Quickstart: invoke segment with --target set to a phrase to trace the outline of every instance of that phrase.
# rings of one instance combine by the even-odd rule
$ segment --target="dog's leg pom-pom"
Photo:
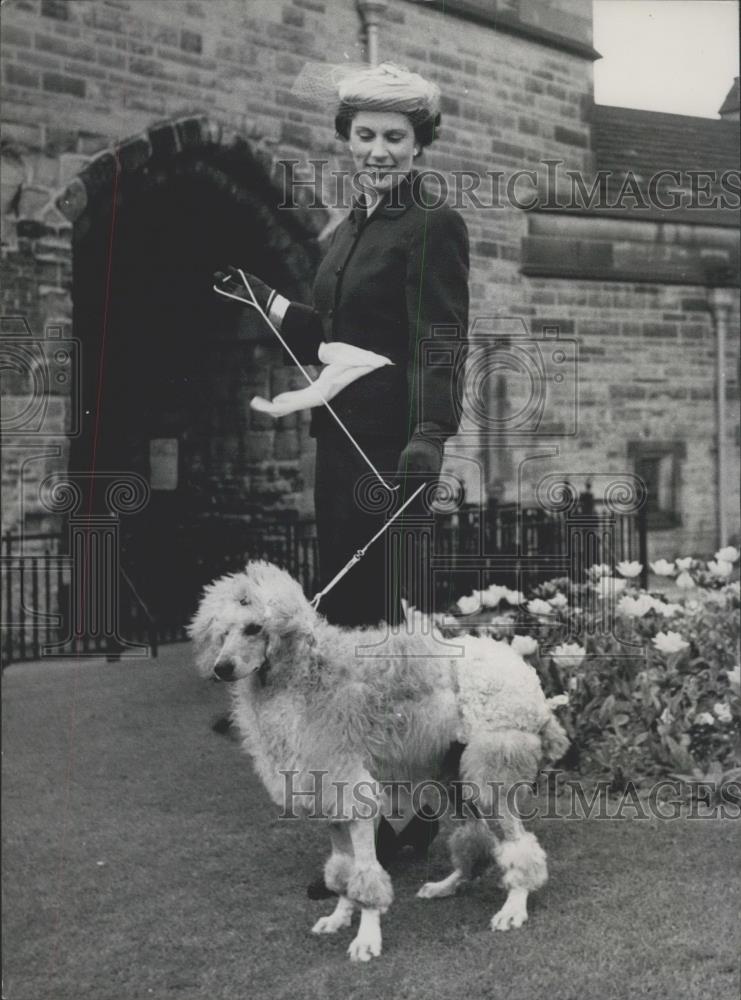
[[[364,907],[363,913],[368,908],[382,913],[386,912],[393,902],[393,890],[391,880],[387,872],[377,864],[371,865],[355,865],[347,884],[347,889],[345,894],[359,905]]]
[[[326,861],[324,871],[324,880],[327,888],[341,895],[347,895],[347,887],[353,868],[353,861],[352,856],[333,853]]]

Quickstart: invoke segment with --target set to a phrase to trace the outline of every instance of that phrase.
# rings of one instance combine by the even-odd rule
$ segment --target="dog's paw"
[[[351,943],[348,949],[348,953],[352,961],[369,962],[371,958],[380,956],[382,949],[381,933],[376,934],[359,933]]]
[[[316,934],[330,934],[350,925],[352,920],[354,905],[350,900],[343,896],[339,898],[337,905],[332,913],[319,919],[312,928],[312,932]]]
[[[527,896],[520,893],[516,894],[511,893],[500,910],[493,917],[490,924],[492,931],[504,931],[522,926],[528,920],[527,907]]]
[[[350,926],[352,919],[352,912],[337,914],[336,911],[331,914],[321,918],[316,922],[312,928],[312,932],[316,934],[331,934],[336,932],[345,927]]]
[[[438,882],[427,882],[420,888],[416,894],[417,898],[428,899],[445,898],[455,894],[459,884],[462,880],[458,872],[454,872],[452,875]]]

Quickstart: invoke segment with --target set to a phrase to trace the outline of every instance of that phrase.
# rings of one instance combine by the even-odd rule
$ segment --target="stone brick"
[[[490,241],[481,240],[474,242],[473,251],[476,254],[487,257],[495,258],[499,256],[499,250],[498,245]]]
[[[274,432],[270,431],[251,431],[245,441],[246,458],[251,462],[257,462],[265,460],[273,456],[273,446]]]
[[[73,178],[79,175],[88,163],[90,158],[78,154],[66,153],[59,156],[59,185],[67,185]]]
[[[151,38],[157,44],[175,47],[179,46],[179,37],[178,30],[168,25],[158,25],[152,29]]]
[[[86,93],[86,86],[85,81],[79,78],[67,76],[63,74],[54,72],[47,72],[43,74],[43,89],[50,92],[63,94],[67,94],[78,97],[84,98]]]
[[[32,218],[48,203],[52,193],[49,188],[35,185],[23,185],[17,214],[19,218]]]
[[[540,95],[543,94],[545,89],[544,84],[537,80],[528,77],[525,81],[525,90],[531,93]]]
[[[64,21],[68,20],[70,13],[70,6],[67,0],[41,0],[41,15],[47,17]]]
[[[678,332],[676,324],[662,323],[644,323],[642,330],[644,336],[662,338],[666,339],[671,338],[676,338]]]
[[[542,124],[536,119],[524,116],[520,116],[518,119],[518,125],[519,131],[529,135],[540,135],[543,130]]]
[[[305,15],[300,11],[294,9],[290,6],[284,6],[282,12],[282,22],[287,25],[291,25],[295,27],[302,28],[305,26]]]
[[[74,39],[70,39],[53,35],[36,34],[35,45],[38,50],[49,52],[76,59],[94,61],[96,56],[96,51],[93,45]]]
[[[3,24],[2,39],[4,45],[16,45],[20,47],[31,47],[33,39],[30,32],[13,24]]]
[[[588,135],[562,126],[556,126],[554,129],[554,139],[558,142],[583,148],[588,148]]]
[[[281,142],[307,149],[311,148],[312,144],[312,131],[308,126],[299,124],[291,121],[284,121],[281,125]]]
[[[24,66],[6,62],[4,65],[4,75],[6,83],[21,87],[38,89],[40,86],[40,74],[35,71],[26,69]]]
[[[709,308],[707,299],[703,298],[681,298],[681,308],[683,312],[703,312],[708,311]]]
[[[42,143],[42,126],[38,124],[7,120],[2,123],[2,138],[5,143],[18,145],[31,150],[40,150]]]
[[[180,33],[180,48],[186,52],[198,54],[202,53],[203,43],[202,34],[183,29]]]
[[[165,78],[165,73],[161,59],[138,57],[133,57],[129,59],[128,69],[131,73],[152,78]]]
[[[289,430],[278,430],[275,435],[274,444],[274,456],[276,460],[292,460],[298,458],[300,451],[300,439],[297,431]]]

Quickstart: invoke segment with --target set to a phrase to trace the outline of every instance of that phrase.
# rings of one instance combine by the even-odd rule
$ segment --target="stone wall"
[[[611,474],[629,467],[628,442],[652,436],[686,440],[688,454],[681,471],[682,526],[655,536],[656,556],[679,548],[712,549],[712,394],[713,338],[703,287],[537,278],[522,273],[523,240],[527,237],[527,215],[511,203],[491,204],[491,171],[502,171],[505,183],[517,170],[542,170],[543,159],[559,159],[565,168],[588,172],[593,166],[588,115],[592,104],[592,67],[589,57],[403,0],[392,0],[380,26],[379,52],[438,81],[444,93],[442,135],[418,165],[439,171],[467,221],[471,240],[471,320],[523,317],[535,336],[554,324],[580,348],[578,435],[559,435],[559,412],[546,414],[551,433],[535,441],[559,450],[557,460],[537,460],[538,473],[560,466],[577,482],[583,472]],[[308,177],[308,159],[326,158],[329,171],[350,166],[326,108],[291,90],[306,61],[361,61],[364,57],[360,23],[354,0],[250,0],[155,0],[16,0],[3,8],[3,316],[23,316],[38,339],[51,324],[70,336],[71,225],[52,200],[101,150],[148,130],[156,121],[203,113],[224,129],[247,139],[275,167],[283,159],[299,160],[299,175]],[[275,428],[251,427],[251,482],[258,492],[289,483],[297,510],[311,510],[311,444],[300,421]],[[561,0],[548,4],[550,25],[558,13],[590,18],[588,0]],[[18,470],[10,464],[4,468],[5,511],[17,511]],[[480,440],[465,434],[450,446],[451,454],[480,458]],[[499,454],[497,469],[507,471],[509,493],[516,492],[518,453]],[[478,199],[460,196],[461,170],[483,178]],[[61,469],[64,465],[65,426],[60,415],[55,431]],[[504,407],[516,412],[520,388],[513,378]],[[343,214],[323,188],[332,222]],[[270,377],[275,384],[285,378],[272,355]],[[729,407],[739,391],[729,379]],[[730,490],[737,483],[735,466],[729,470]],[[734,416],[730,433],[739,440]],[[22,405],[23,385],[14,388]]]
[[[520,312],[531,313],[530,327],[538,333],[545,324],[559,327],[565,339],[575,339],[578,350],[577,434],[560,438],[538,437],[538,444],[558,447],[558,457],[540,460],[525,473],[523,493],[529,497],[538,478],[554,471],[566,471],[576,486],[591,478],[598,499],[610,477],[634,472],[631,444],[659,442],[683,444],[686,456],[677,463],[677,526],[652,526],[649,532],[650,558],[673,557],[679,553],[709,553],[716,543],[715,428],[715,373],[716,337],[705,287],[589,282],[531,279]],[[739,298],[736,290],[730,316],[726,358],[727,471],[725,493],[731,533],[738,539],[739,482],[738,365],[739,339]],[[567,424],[573,411],[564,404],[547,418]],[[510,403],[514,409],[517,402],[516,383]]]

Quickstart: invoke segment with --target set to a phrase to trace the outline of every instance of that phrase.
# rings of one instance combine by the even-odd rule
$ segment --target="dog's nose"
[[[230,681],[234,679],[235,667],[234,663],[231,661],[224,661],[215,665],[213,673],[220,681]]]

